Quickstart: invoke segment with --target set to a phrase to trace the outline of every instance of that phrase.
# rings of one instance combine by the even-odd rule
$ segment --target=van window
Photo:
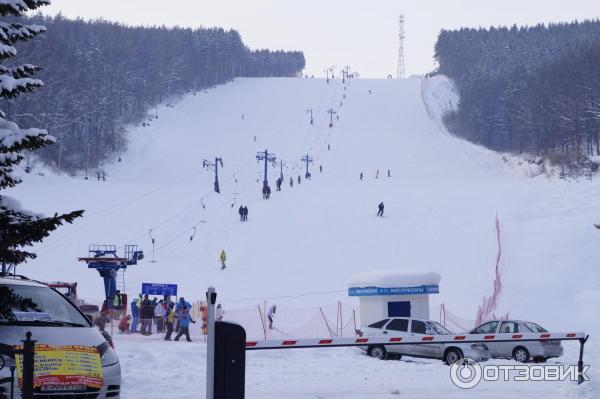
[[[411,332],[413,333],[422,334],[426,334],[426,326],[424,322],[422,321],[416,320],[412,320],[411,327]]]
[[[408,320],[406,319],[394,319],[387,325],[386,329],[396,331],[407,332],[408,330]]]
[[[0,285],[0,324],[7,324],[63,326],[91,326],[85,318],[71,303],[59,294],[48,287],[44,287],[20,285]]]
[[[368,327],[373,328],[382,328],[389,320],[390,319],[386,319],[379,321],[368,326]]]

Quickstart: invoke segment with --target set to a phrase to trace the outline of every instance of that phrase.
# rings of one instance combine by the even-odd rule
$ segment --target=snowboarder
[[[269,329],[273,330],[273,323],[277,307],[276,305],[272,305],[269,310],[267,314],[267,317],[269,321]]]
[[[223,309],[221,304],[218,304],[216,310],[216,320],[218,321],[222,321],[224,316],[225,312]]]
[[[183,335],[187,336],[186,337],[187,342],[192,342],[189,333],[189,324],[190,322],[195,323],[195,322],[191,317],[189,313],[189,310],[185,310],[181,316],[179,320],[179,323],[180,327],[179,332],[175,338],[174,341],[179,341],[179,338]]]
[[[383,216],[384,210],[384,204],[382,201],[378,206],[378,214],[376,215],[380,216]]]
[[[290,187],[293,187],[294,181],[292,177],[290,177]]]
[[[221,265],[222,265],[221,270],[224,270],[226,267],[225,260],[226,262],[226,254],[224,250],[223,249],[220,255],[220,259]]]
[[[363,178],[363,172],[361,172],[360,175],[360,179],[362,182]]]
[[[240,205],[240,207],[238,211],[238,212],[240,216],[240,221],[244,221],[244,209],[242,205]]]

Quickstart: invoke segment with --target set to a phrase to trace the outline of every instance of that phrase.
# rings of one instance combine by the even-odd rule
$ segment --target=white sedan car
[[[548,359],[554,357],[560,357],[563,353],[563,349],[560,340],[544,340],[542,341],[512,342],[491,342],[487,344],[489,346],[491,357],[496,358],[514,359],[514,360],[525,363],[532,359],[536,362],[544,362]],[[547,331],[536,323],[518,320],[494,320],[481,324],[469,332],[472,334],[487,334],[510,333],[546,333]]]
[[[479,362],[489,360],[490,354],[487,345],[482,343],[451,343],[447,344],[441,343],[431,344],[381,345],[372,345],[364,348],[368,355],[379,359],[386,359],[388,355],[396,357],[407,356],[424,358],[441,359],[447,364],[451,364],[464,357],[470,358]],[[454,334],[435,321],[406,318],[387,318],[372,324],[362,329],[363,335],[369,337],[383,336],[392,337],[411,337],[423,335],[450,335]]]

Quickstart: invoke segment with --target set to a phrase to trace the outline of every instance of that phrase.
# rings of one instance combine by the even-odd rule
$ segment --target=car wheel
[[[443,360],[445,364],[450,365],[463,358],[463,354],[460,350],[455,348],[452,348],[447,350],[444,354]]]
[[[513,359],[519,362],[524,363],[525,363],[529,361],[530,355],[527,349],[523,347],[516,347],[513,351]]]
[[[382,346],[375,346],[369,348],[368,353],[369,356],[382,360],[385,360],[387,357],[387,353],[386,349]]]

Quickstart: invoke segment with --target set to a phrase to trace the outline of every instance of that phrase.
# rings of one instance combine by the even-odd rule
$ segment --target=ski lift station
[[[442,277],[437,273],[414,272],[402,270],[379,270],[358,274],[352,277],[348,284],[349,286],[348,293],[350,297],[358,297],[359,301],[361,325],[365,326],[389,317],[410,317],[424,319],[429,319],[429,295],[439,293],[439,283]]]

